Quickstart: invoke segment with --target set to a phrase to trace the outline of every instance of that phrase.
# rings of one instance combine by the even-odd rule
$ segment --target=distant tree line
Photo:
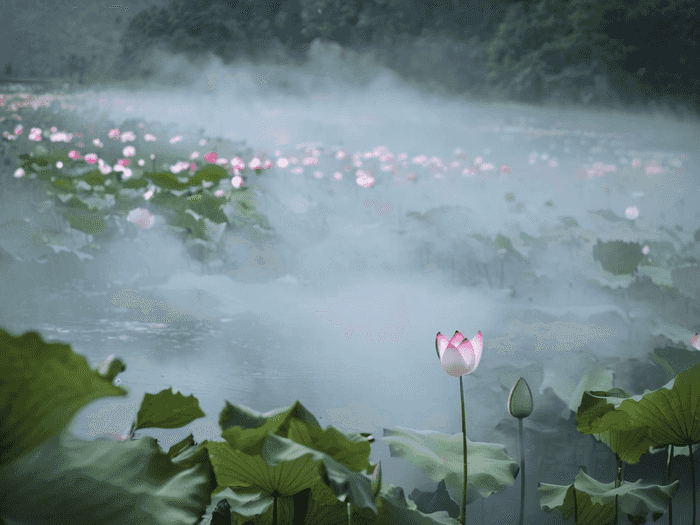
[[[172,0],[167,8],[151,8],[138,14],[130,21],[122,39],[121,71],[126,75],[136,75],[139,61],[145,50],[158,43],[173,51],[194,57],[208,52],[220,57],[225,64],[242,57],[261,58],[275,45],[281,45],[290,61],[299,64],[303,63],[312,40],[322,38],[348,48],[368,48],[380,42],[405,43],[426,34],[443,36],[461,45],[477,43],[484,48],[483,65],[487,73],[482,80],[484,89],[500,89],[515,99],[537,101],[557,95],[576,99],[587,93],[601,103],[614,98],[630,103],[650,98],[681,101],[696,107],[700,104],[700,31],[697,0],[643,0],[625,3],[612,0],[448,0],[444,1],[398,0],[357,1],[353,0]]]

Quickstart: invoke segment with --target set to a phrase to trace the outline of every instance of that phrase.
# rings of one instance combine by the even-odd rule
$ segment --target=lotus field
[[[695,445],[700,444],[700,355],[694,315],[700,294],[700,230],[690,235],[681,227],[656,226],[633,201],[618,215],[609,208],[610,189],[625,184],[643,195],[653,193],[657,180],[677,173],[686,157],[664,164],[654,159],[634,158],[622,167],[598,161],[577,171],[577,184],[586,183],[597,201],[609,204],[589,212],[598,228],[584,229],[574,217],[562,214],[539,230],[541,235],[467,234],[474,258],[466,263],[442,253],[443,264],[495,289],[510,288],[513,295],[547,280],[535,265],[551,247],[562,248],[570,262],[582,259],[581,272],[586,282],[629,298],[636,285],[668,299],[660,310],[658,328],[670,343],[654,351],[652,359],[669,379],[661,388],[634,395],[614,385],[613,371],[599,367],[574,370],[575,379],[549,382],[554,393],[565,405],[574,429],[607,446],[618,473],[614,482],[603,482],[581,468],[570,485],[523,475],[530,457],[524,426],[537,409],[527,378],[517,374],[491,378],[498,391],[508,392],[506,403],[488,407],[498,422],[505,416],[517,421],[518,451],[506,451],[504,444],[469,441],[468,412],[484,409],[480,400],[465,396],[464,388],[489,352],[489,333],[465,320],[463,326],[435,326],[435,360],[430,364],[432,348],[425,348],[426,366],[440,367],[454,380],[453,398],[444,400],[448,410],[461,411],[462,433],[452,434],[399,427],[384,429],[382,436],[325,428],[299,401],[265,414],[227,400],[219,416],[220,439],[195,442],[192,434],[163,452],[155,438],[135,436],[143,428],[178,429],[205,415],[196,397],[165,390],[145,395],[128,433],[87,442],[68,435],[74,415],[95,399],[127,395],[118,378],[128,365],[112,354],[95,370],[66,343],[46,343],[36,331],[17,336],[0,329],[0,395],[3,416],[0,425],[0,522],[10,523],[297,524],[457,524],[474,523],[473,502],[496,497],[520,477],[520,515],[502,515],[500,523],[529,523],[525,507],[541,509],[578,524],[643,523],[661,518],[673,524],[673,501],[681,483],[672,470],[684,455],[690,458],[693,525],[696,521]],[[400,208],[403,196],[438,184],[448,189],[467,184],[481,190],[498,183],[500,201],[514,217],[554,212],[556,205],[551,199],[537,209],[518,200],[510,185],[523,178],[512,165],[457,150],[451,160],[395,153],[379,146],[365,153],[303,145],[293,151],[264,152],[204,136],[196,130],[176,134],[144,122],[82,129],[70,96],[0,94],[2,141],[11,162],[2,169],[3,188],[36,190],[43,198],[34,201],[36,214],[51,218],[40,223],[23,216],[3,226],[27,236],[15,246],[1,246],[17,263],[48,259],[67,251],[83,264],[99,257],[104,244],[116,238],[138,239],[144,231],[161,228],[177,236],[207,272],[215,273],[226,258],[223,239],[232,231],[257,244],[277,235],[257,205],[267,182],[285,177],[316,195],[350,202],[356,214],[394,221],[395,233],[410,238],[411,227],[427,228],[439,235],[452,235],[440,221],[444,208],[420,212]],[[434,493],[413,492],[410,499],[370,461],[371,444],[381,438],[392,454],[420,468],[438,487]],[[665,456],[664,469],[635,482],[624,480],[624,467],[656,454]],[[531,153],[526,162],[550,173],[559,169],[558,160]],[[526,484],[537,484],[539,501],[526,500]],[[627,311],[631,339],[635,320]],[[309,228],[329,227],[325,219]]]

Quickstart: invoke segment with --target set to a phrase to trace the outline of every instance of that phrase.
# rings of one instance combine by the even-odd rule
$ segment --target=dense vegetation
[[[417,80],[427,77],[450,92],[500,92],[513,99],[534,102],[547,99],[604,104],[612,102],[639,103],[653,98],[673,105],[680,102],[697,107],[700,97],[700,70],[698,64],[697,6],[690,0],[649,0],[627,4],[598,0],[505,2],[501,0],[427,2],[420,0],[378,0],[371,2],[329,0],[251,1],[209,0],[201,1],[173,0],[168,8],[152,8],[133,17],[122,39],[123,71],[135,74],[139,56],[150,46],[159,43],[191,56],[210,51],[227,62],[243,57],[258,58],[281,46],[289,61],[303,63],[312,41],[318,38],[360,51],[375,49],[378,59],[405,77]],[[430,52],[430,41],[441,44]]]
[[[73,9],[67,38],[61,37],[62,47],[43,45],[35,60],[49,60],[50,66],[35,67],[30,64],[5,64],[4,71],[22,75],[22,71],[87,80],[111,80],[127,77],[148,80],[151,73],[143,60],[156,47],[196,59],[208,54],[220,57],[225,64],[241,59],[301,65],[307,60],[313,41],[318,39],[367,55],[411,81],[452,93],[502,97],[519,101],[606,105],[659,104],[697,109],[700,102],[700,86],[698,8],[693,0],[644,0],[625,4],[608,0],[510,0],[453,0],[449,1],[395,0],[358,1],[354,0],[173,0],[136,12],[90,7],[81,16]],[[41,29],[32,18],[32,26],[39,34],[25,45],[27,49],[51,36],[50,28]],[[101,46],[100,36],[110,41]]]

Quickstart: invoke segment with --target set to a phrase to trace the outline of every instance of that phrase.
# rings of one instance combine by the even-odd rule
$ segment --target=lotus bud
[[[527,417],[532,413],[533,407],[533,401],[531,392],[527,383],[521,376],[516,382],[509,394],[507,407],[510,414],[512,416],[519,419]]]
[[[374,470],[372,478],[373,497],[376,499],[379,493],[380,493],[382,480],[381,461],[379,461]]]

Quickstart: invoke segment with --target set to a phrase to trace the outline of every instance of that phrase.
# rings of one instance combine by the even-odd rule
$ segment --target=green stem
[[[620,458],[616,453],[617,461],[617,478],[615,482],[615,488],[619,488],[621,486],[622,476],[622,463]],[[618,524],[618,496],[616,493],[615,500],[615,519],[614,523]]]
[[[504,256],[501,256],[501,260],[500,275],[500,288],[502,289],[504,286]]]
[[[674,453],[674,446],[670,445],[669,447],[667,461],[667,476],[666,480],[667,484],[670,482],[670,475],[671,461],[673,457]],[[669,502],[669,525],[673,525],[672,514],[672,498]]]
[[[696,500],[696,489],[695,491],[696,485],[695,472],[694,455],[692,449],[692,444],[689,443],[688,446],[690,459],[691,477],[692,481],[693,505],[693,518],[692,523],[695,525],[696,521],[696,511],[697,507]]]
[[[525,477],[525,466],[524,443],[523,417],[518,418],[519,428],[519,449],[521,462],[520,466],[521,484],[521,493],[520,512],[520,516],[519,525],[523,525],[524,515],[524,509]]]
[[[462,494],[462,503],[461,516],[460,520],[462,525],[465,525],[466,521],[466,508],[467,486],[468,475],[467,454],[466,420],[466,413],[464,397],[463,382],[463,376],[460,376],[460,393],[462,413],[462,423],[463,445],[464,471],[464,482]]]

